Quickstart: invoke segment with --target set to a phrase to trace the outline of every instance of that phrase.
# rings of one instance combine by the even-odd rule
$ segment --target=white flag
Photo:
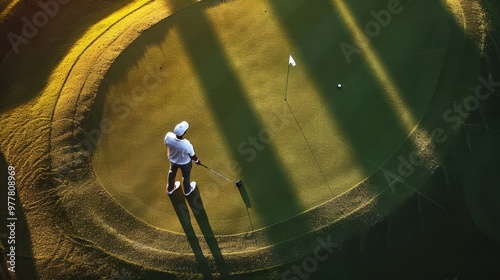
[[[290,54],[289,59],[289,65],[292,65],[294,68],[296,65],[296,63],[292,56]]]

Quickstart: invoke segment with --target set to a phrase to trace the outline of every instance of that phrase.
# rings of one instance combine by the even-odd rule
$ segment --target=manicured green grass
[[[111,68],[101,87],[102,117],[111,121],[114,130],[103,135],[94,156],[94,167],[101,183],[119,203],[142,220],[154,226],[178,232],[182,230],[165,191],[168,163],[162,137],[183,119],[192,125],[186,136],[194,144],[197,154],[205,164],[232,178],[243,180],[250,205],[243,203],[248,199],[231,184],[198,167],[193,168],[192,179],[198,181],[205,210],[216,234],[228,234],[248,231],[282,221],[327,201],[350,189],[369,176],[395,152],[411,132],[400,123],[403,114],[412,114],[417,122],[423,117],[433,96],[447,47],[448,30],[441,6],[430,3],[402,3],[399,14],[393,14],[386,27],[380,26],[379,34],[370,39],[372,50],[384,65],[379,65],[398,86],[400,96],[408,107],[393,109],[384,92],[383,84],[361,54],[353,53],[350,64],[339,46],[342,42],[355,46],[352,35],[333,6],[327,2],[315,3],[296,1],[247,2],[235,1],[214,6],[199,4],[176,14],[146,32],[123,53]],[[362,27],[376,20],[370,12],[388,9],[384,0],[377,3],[352,5],[352,15]],[[288,104],[283,101],[287,71],[288,56],[291,52],[298,66],[289,70]],[[143,92],[135,91],[145,80],[158,85]],[[420,15],[424,12],[431,13],[434,20],[423,20]],[[343,83],[343,89],[337,89],[336,83]],[[158,78],[150,78],[153,71]]]

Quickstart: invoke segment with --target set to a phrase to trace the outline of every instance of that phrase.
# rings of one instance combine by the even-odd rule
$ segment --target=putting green
[[[204,207],[214,233],[220,235],[247,232],[283,221],[331,200],[369,178],[387,160],[414,131],[425,114],[433,96],[447,47],[448,28],[438,4],[409,2],[400,4],[387,22],[379,23],[371,11],[387,10],[387,6],[370,3],[353,5],[347,15],[337,3],[309,3],[302,1],[278,2],[256,1],[249,2],[234,1],[216,5],[195,5],[176,13],[145,32],[121,54],[111,67],[101,85],[94,113],[94,129],[103,124],[109,126],[93,154],[93,166],[99,181],[117,202],[142,221],[159,228],[182,233],[181,223],[165,191],[168,163],[162,137],[183,119],[192,125],[187,134],[203,163],[232,178],[243,180],[245,187],[242,193],[233,185],[197,166],[193,167],[192,179],[198,182]],[[284,102],[288,56],[291,52],[298,66],[290,69],[288,92],[288,102]],[[432,14],[433,21],[421,19],[422,12]],[[363,45],[357,38],[364,38],[371,44]],[[335,87],[338,81],[344,85],[341,91]],[[347,60],[345,50],[353,51]],[[349,19],[354,19],[354,24],[348,25]],[[367,61],[362,55],[373,58]]]
[[[384,266],[366,260],[404,249],[410,236],[419,237],[437,221],[448,222],[448,218],[428,219],[429,213],[446,216],[453,211],[441,212],[439,185],[456,181],[442,163],[443,180],[428,180],[450,147],[457,148],[458,136],[466,136],[460,154],[467,155],[472,145],[475,155],[451,161],[464,165],[463,193],[475,225],[494,238],[499,228],[491,225],[496,211],[489,180],[496,180],[480,162],[495,153],[489,146],[495,144],[494,129],[470,142],[465,126],[459,129],[442,114],[453,110],[452,100],[466,106],[478,84],[478,75],[497,80],[498,64],[495,36],[487,36],[487,7],[498,26],[497,3],[447,0],[443,2],[397,1],[368,2],[281,0],[258,1],[178,0],[96,1],[70,1],[28,43],[22,45],[19,55],[6,55],[0,69],[4,94],[0,95],[0,170],[15,166],[19,197],[16,202],[21,232],[16,243],[21,278],[81,278],[208,279],[212,278],[267,279],[284,278],[295,264],[304,266],[318,252],[318,242],[329,240],[342,247],[309,278],[332,277],[331,272],[351,278],[384,270]],[[168,165],[162,136],[183,118],[193,125],[188,134],[203,162],[235,179],[243,179],[245,187],[239,189],[195,165],[193,178],[199,182],[201,194],[185,199],[180,192],[169,198],[164,192]],[[35,14],[42,20],[40,8],[25,1],[8,1],[0,5],[9,10],[0,16],[4,33],[21,31],[24,20]],[[484,112],[474,112],[476,119],[494,116],[496,99],[482,102]],[[290,69],[288,103],[283,102],[288,58],[292,53],[298,66]],[[438,128],[448,140],[430,146],[429,139]],[[440,242],[455,230],[453,225],[433,241]],[[403,180],[387,181],[387,172],[404,176]],[[402,170],[401,159],[418,162]],[[418,251],[415,260],[429,253],[426,249]],[[338,81],[345,85],[341,91],[336,88]],[[342,50],[350,52],[349,62]],[[101,131],[101,142],[94,142]]]

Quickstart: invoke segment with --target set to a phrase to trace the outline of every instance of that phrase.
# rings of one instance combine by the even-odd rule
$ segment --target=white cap
[[[189,127],[189,124],[185,121],[180,122],[182,123],[177,124],[174,130],[175,135],[180,136],[184,135],[186,131]]]

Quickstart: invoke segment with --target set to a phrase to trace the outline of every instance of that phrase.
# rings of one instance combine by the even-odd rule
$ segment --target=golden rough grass
[[[485,11],[481,3],[483,1],[469,0],[443,0],[446,6],[454,18],[456,22],[468,37],[473,38],[479,50],[483,53],[485,47],[487,34],[491,27],[491,24]]]

